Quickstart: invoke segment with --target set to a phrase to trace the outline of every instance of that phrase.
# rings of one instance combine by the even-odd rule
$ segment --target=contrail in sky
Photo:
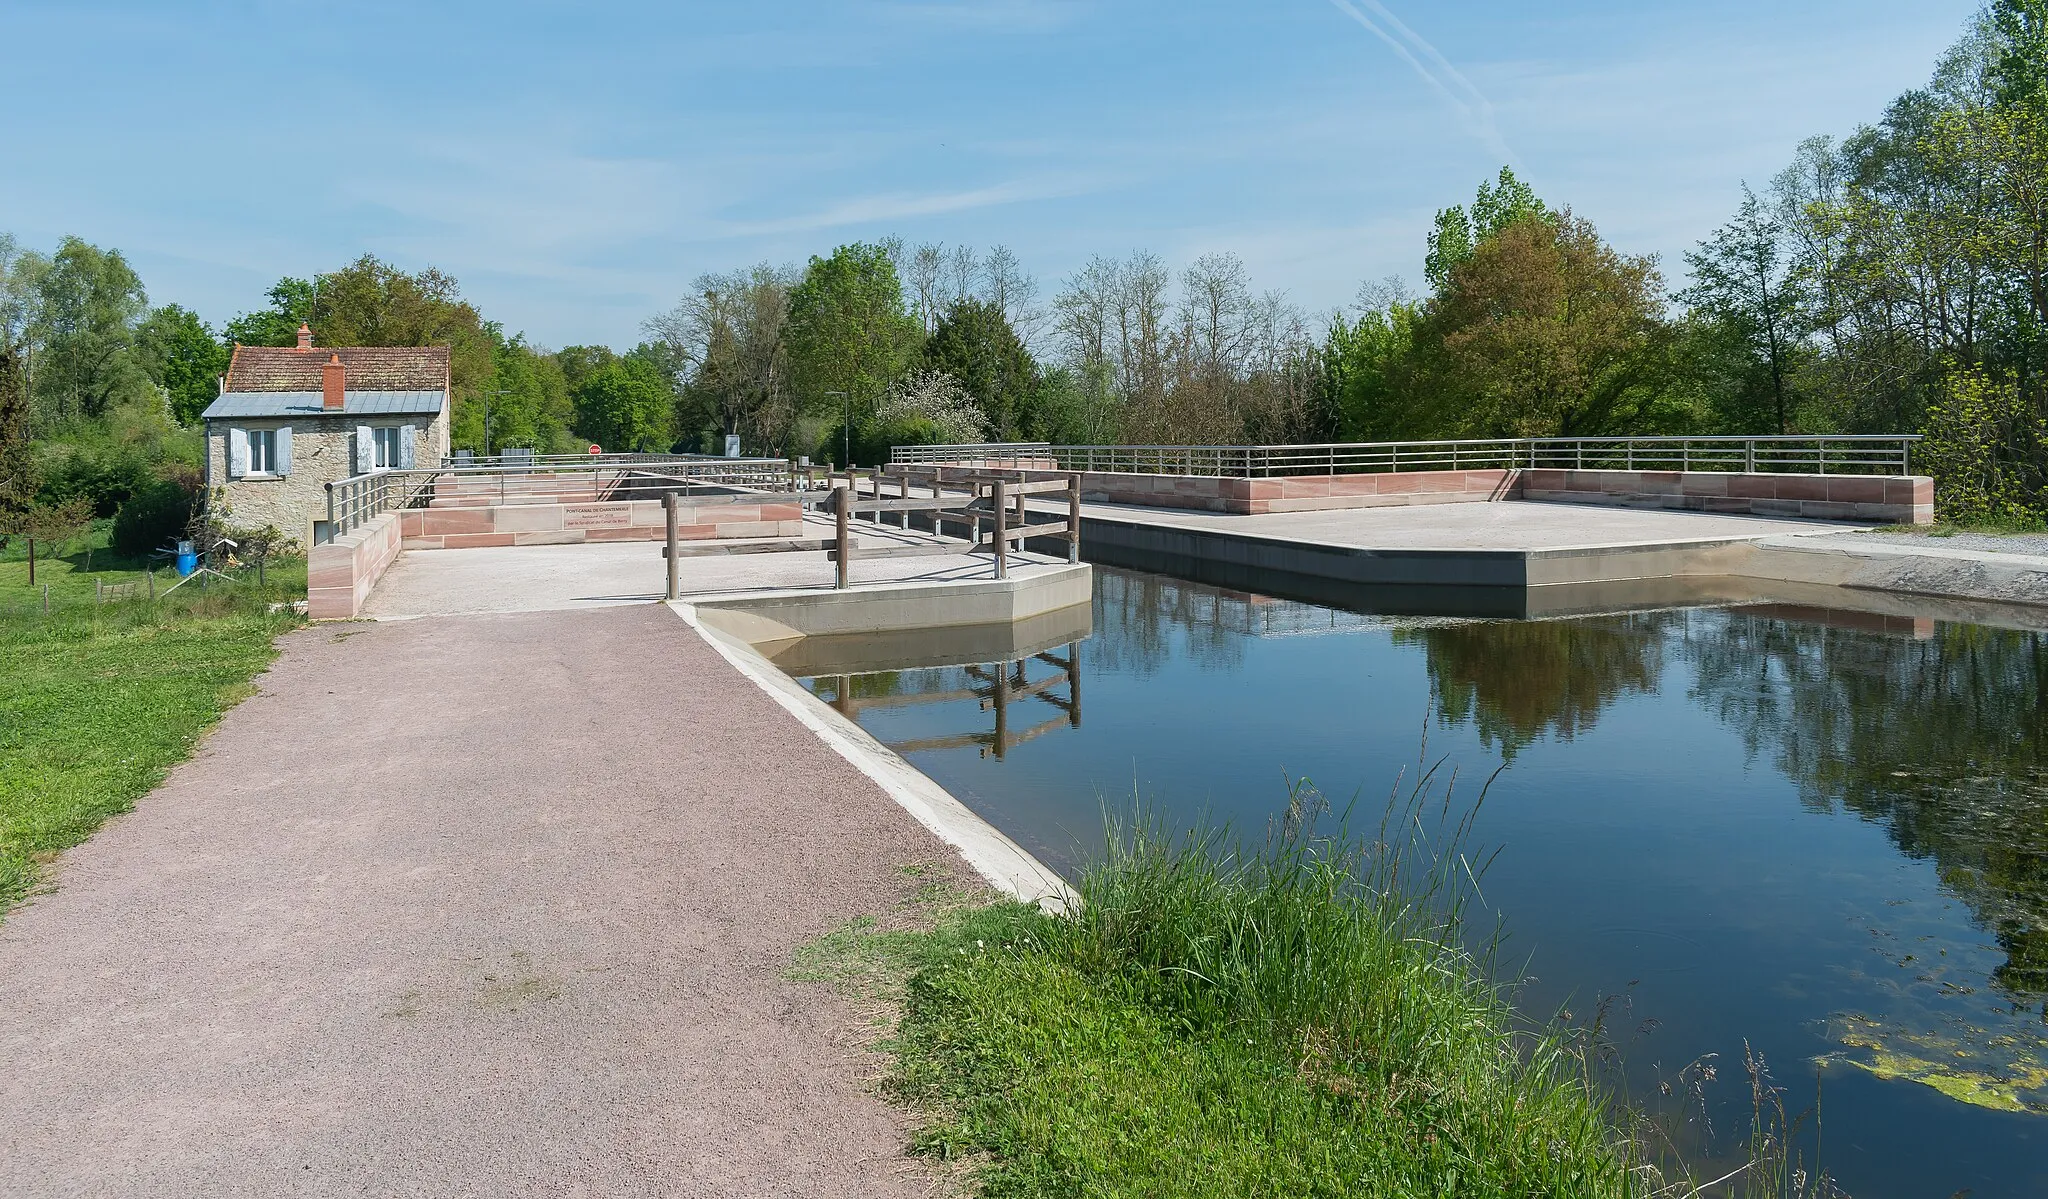
[[[1508,165],[1520,166],[1519,158],[1508,148],[1496,125],[1490,101],[1428,41],[1405,24],[1379,0],[1359,0],[1372,15],[1348,0],[1329,0],[1332,4],[1391,47],[1425,82],[1459,112],[1475,135]]]

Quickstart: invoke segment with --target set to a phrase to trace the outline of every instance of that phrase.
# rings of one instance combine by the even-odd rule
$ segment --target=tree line
[[[1177,269],[1152,252],[1093,258],[1046,296],[1012,251],[883,240],[842,245],[801,265],[762,264],[698,277],[676,305],[645,320],[638,345],[543,347],[483,316],[443,271],[410,272],[370,256],[309,279],[282,278],[259,307],[215,329],[176,303],[154,307],[121,253],[71,237],[41,255],[0,236],[0,460],[40,463],[34,491],[50,501],[85,492],[104,516],[141,460],[198,462],[196,441],[182,436],[212,397],[232,345],[291,345],[303,320],[322,344],[451,345],[457,447],[718,451],[735,435],[746,453],[876,463],[892,445],[986,439],[1094,443],[1266,443],[1478,437],[1925,432],[1919,455],[1949,516],[2028,523],[2048,514],[2048,0],[1991,0],[1922,86],[1845,139],[1815,138],[1686,257],[1690,282],[1672,291],[1657,260],[1611,246],[1589,219],[1540,196],[1508,168],[1434,219],[1419,294],[1395,279],[1365,287],[1353,308],[1317,319],[1255,282],[1235,255],[1207,254]],[[0,503],[19,502],[24,470],[10,466]]]

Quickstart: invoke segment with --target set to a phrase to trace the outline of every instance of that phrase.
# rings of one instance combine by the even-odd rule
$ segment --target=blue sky
[[[1347,304],[1362,281],[1394,274],[1417,280],[1430,217],[1511,160],[1547,201],[1574,206],[1625,251],[1659,254],[1675,279],[1685,250],[1732,211],[1741,181],[1766,182],[1806,135],[1847,132],[1926,76],[1976,6],[1975,0],[1724,0],[1711,4],[1374,0],[671,3],[105,3],[0,0],[9,69],[0,73],[0,110],[14,114],[0,156],[0,228],[41,249],[69,232],[128,253],[157,302],[180,301],[215,323],[255,306],[276,277],[329,270],[366,251],[413,270],[431,264],[455,274],[485,313],[545,345],[635,342],[641,319],[672,304],[698,273],[828,252],[835,243],[880,236],[1011,246],[1049,294],[1092,254],[1151,249],[1176,265],[1210,250],[1238,253],[1261,288],[1281,288],[1311,312]]]

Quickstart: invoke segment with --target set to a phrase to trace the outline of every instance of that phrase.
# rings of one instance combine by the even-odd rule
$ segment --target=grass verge
[[[982,1196],[1332,1195],[1621,1196],[1656,1190],[1620,1123],[1562,1032],[1525,1023],[1458,933],[1463,858],[1417,848],[1410,809],[1373,839],[1292,837],[1244,855],[1214,834],[1169,840],[1142,826],[1113,835],[1106,859],[1082,878],[1083,907],[1070,917],[1012,904],[948,910],[923,934],[853,925],[805,948],[807,977],[842,977],[865,989],[895,968],[905,979],[888,1089],[925,1118],[916,1151],[971,1162],[973,1184]]]
[[[99,604],[96,584],[148,583],[143,571],[95,546],[88,571],[86,552],[37,562],[37,586],[31,590],[20,543],[0,553],[0,913],[31,891],[52,856],[88,838],[107,817],[131,809],[224,712],[251,691],[250,680],[274,657],[273,639],[300,619],[288,609],[273,613],[271,606],[304,596],[304,564],[279,564],[260,589],[250,583],[184,588],[154,601],[135,597]],[[49,615],[43,613],[45,583],[49,586]],[[158,571],[159,588],[176,580]]]

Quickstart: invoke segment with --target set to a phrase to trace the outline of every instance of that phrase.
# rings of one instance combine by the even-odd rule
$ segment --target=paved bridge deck
[[[1842,523],[1650,508],[1507,500],[1481,503],[1448,503],[1248,515],[1112,504],[1083,504],[1084,517],[1150,527],[1210,531],[1364,549],[1439,551],[1513,551],[1538,552],[1695,543],[1699,541],[1829,533],[1861,527]]]

